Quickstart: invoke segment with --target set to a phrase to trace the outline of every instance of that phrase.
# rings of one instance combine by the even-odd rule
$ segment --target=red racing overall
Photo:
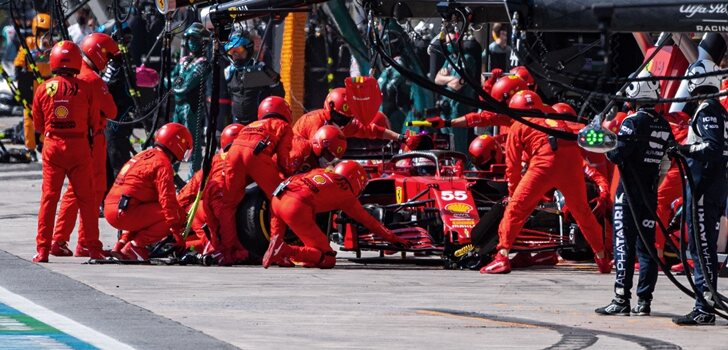
[[[98,103],[94,100],[90,85],[78,78],[59,75],[41,84],[36,91],[33,102],[33,121],[35,130],[47,137],[43,149],[43,178],[41,200],[38,218],[37,248],[46,250],[50,248],[57,205],[63,185],[64,178],[68,176],[70,184],[77,188],[76,194],[78,206],[80,210],[82,232],[79,236],[80,244],[95,253],[100,252],[103,244],[99,241],[98,211],[95,199],[93,172],[91,157],[91,148],[89,144],[89,131],[96,133],[99,127]]]
[[[315,214],[325,212],[340,210],[364,226],[373,233],[387,240],[398,242],[398,238],[394,235],[364,209],[351,190],[346,178],[326,169],[315,169],[307,173],[294,176],[287,180],[288,183],[280,196],[273,198],[271,205],[272,212],[282,220],[276,225],[271,227],[271,236],[282,235],[286,228],[280,224],[284,223],[304,242],[304,247],[291,246],[292,252],[290,258],[307,266],[326,268],[332,268],[335,264],[335,253],[330,246],[327,236],[319,228],[315,221]]]
[[[116,104],[105,83],[98,74],[94,71],[84,62],[77,78],[90,84],[93,99],[99,103],[98,129],[94,132],[92,153],[93,165],[93,173],[96,198],[95,204],[101,204],[107,188],[106,165],[106,143],[104,131],[108,119],[115,119],[117,112]],[[59,242],[68,242],[74,227],[78,211],[73,184],[69,185],[61,201],[57,222],[52,240]],[[79,241],[83,241],[84,227],[79,226]]]
[[[322,125],[330,124],[329,112],[323,109],[318,109],[305,114],[298,119],[293,126],[293,133],[297,136],[301,137],[306,140],[311,140]],[[355,118],[341,129],[346,138],[381,139],[386,129],[375,124],[364,125],[357,119]]]
[[[572,214],[594,252],[603,252],[604,245],[601,235],[602,229],[588,206],[582,159],[579,149],[575,142],[559,140],[550,141],[548,135],[520,123],[514,123],[510,129],[506,146],[506,174],[510,198],[498,229],[499,235],[499,249],[511,249],[513,244],[525,222],[545,193],[551,189],[558,188],[564,196]],[[568,127],[563,122],[547,119],[530,118],[530,121],[547,127],[567,131]],[[521,176],[523,153],[530,160],[525,175]],[[552,143],[556,143],[556,150],[552,148]]]
[[[240,246],[237,236],[236,217],[237,208],[245,196],[245,187],[255,181],[264,194],[270,199],[272,193],[281,181],[280,173],[288,174],[292,172],[289,157],[293,135],[290,125],[286,121],[276,118],[266,118],[247,125],[240,133],[233,143],[227,154],[224,170],[224,177],[216,178],[210,178],[204,192],[203,198],[208,226],[212,235],[219,235],[221,245],[227,248]],[[276,221],[275,217],[271,215],[271,222]],[[277,163],[273,161],[273,156],[277,157]],[[234,252],[221,252],[228,255]]]
[[[105,200],[104,212],[106,220],[114,227],[121,230],[129,231],[129,237],[122,237],[123,241],[133,240],[136,246],[143,247],[154,243],[164,238],[171,233],[179,233],[184,229],[186,213],[182,209],[177,200],[173,177],[174,173],[169,155],[159,148],[155,147],[140,153],[127,162],[121,170]],[[120,209],[119,204],[122,200],[122,196],[128,197],[128,204],[126,209]]]

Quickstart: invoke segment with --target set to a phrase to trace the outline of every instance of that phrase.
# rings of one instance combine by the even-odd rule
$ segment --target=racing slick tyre
[[[246,193],[244,198],[237,210],[236,219],[238,238],[241,244],[248,250],[251,260],[256,261],[261,260],[267,249],[269,244],[270,234],[270,224],[269,203],[266,197],[256,184],[252,184],[246,188]]]
[[[593,260],[593,253],[589,245],[586,241],[581,231],[576,224],[571,224],[569,234],[570,238],[575,244],[571,247],[563,248],[558,250],[559,255],[565,260],[576,261],[589,261]]]
[[[477,270],[489,263],[498,243],[498,227],[505,211],[505,206],[501,201],[492,206],[490,210],[482,214],[480,219],[477,224],[473,227],[472,234],[472,243],[477,254],[462,261],[461,266],[472,270]]]

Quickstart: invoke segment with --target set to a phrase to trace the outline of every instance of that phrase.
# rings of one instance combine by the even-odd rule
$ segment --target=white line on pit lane
[[[13,293],[4,288],[0,287],[0,302],[1,302],[13,308],[63,332],[86,342],[101,349],[111,349],[126,350],[135,349],[130,346],[81,324],[66,317],[43,307],[19,295]]]

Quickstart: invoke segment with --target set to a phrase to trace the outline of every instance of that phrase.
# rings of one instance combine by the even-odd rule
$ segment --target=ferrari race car
[[[363,191],[360,200],[367,210],[401,237],[413,242],[413,246],[406,251],[440,255],[446,268],[478,268],[488,261],[498,242],[497,228],[504,211],[503,199],[507,197],[507,184],[503,177],[504,165],[493,165],[489,171],[464,171],[467,161],[465,154],[444,150],[406,152],[395,155],[388,161],[370,167],[377,176],[373,177]],[[557,191],[552,200],[542,202],[532,214],[514,246],[515,251],[538,251],[559,249],[564,258],[577,260],[589,258],[591,253],[575,224],[571,224],[562,211],[563,199]],[[363,250],[394,251],[402,250],[370,232],[362,226],[340,214],[336,220],[338,225],[333,240],[341,245],[342,250],[355,252],[358,258]]]

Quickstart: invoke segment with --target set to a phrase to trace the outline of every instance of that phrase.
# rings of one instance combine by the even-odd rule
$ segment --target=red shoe
[[[46,263],[48,262],[49,254],[47,249],[45,248],[37,248],[37,253],[33,256],[32,261],[36,263]]]
[[[275,235],[270,241],[262,262],[263,267],[267,269],[270,265],[275,264],[279,265],[284,258],[288,258],[291,254],[291,249],[284,241],[283,235]]]
[[[611,272],[612,267],[612,263],[609,258],[606,254],[604,258],[598,258],[596,254],[594,256],[594,260],[598,267],[599,272],[605,274],[607,274]]]
[[[89,257],[89,250],[81,245],[82,244],[77,244],[75,252],[75,256],[78,257]]]
[[[559,261],[559,257],[557,253],[553,251],[542,252],[538,253],[531,257],[531,262],[532,260],[533,265],[548,266],[553,266],[557,265]]]
[[[533,265],[534,263],[532,261],[531,253],[527,252],[518,252],[514,257],[510,259],[510,264],[512,268],[525,268]]]
[[[671,272],[676,273],[684,273],[684,268],[682,262],[681,262],[674,265],[670,267]],[[688,259],[687,262],[691,269],[694,269],[694,260],[690,259]]]
[[[107,259],[105,258],[108,256],[107,253],[102,250],[98,249],[100,250],[90,250],[88,251],[88,255],[90,259],[99,260]]]
[[[480,274],[503,274],[510,273],[511,271],[510,261],[509,261],[508,257],[504,256],[500,253],[496,253],[493,261],[487,265],[480,269]]]
[[[110,252],[110,256],[120,260],[126,260],[125,256],[121,253],[121,251],[126,244],[127,242],[120,240],[114,244],[114,245]]]
[[[137,261],[147,261],[149,258],[149,251],[144,247],[139,247],[134,244],[134,241],[130,241],[121,249],[121,253],[126,260]]]
[[[52,255],[60,257],[64,257],[73,256],[73,252],[68,248],[68,244],[67,242],[57,241],[53,241],[51,246],[50,253]]]

